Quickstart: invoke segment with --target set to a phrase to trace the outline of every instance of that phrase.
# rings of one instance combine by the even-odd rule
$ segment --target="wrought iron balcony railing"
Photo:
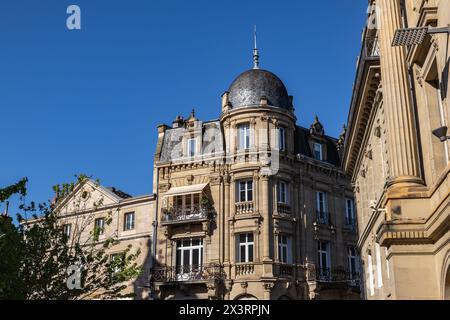
[[[327,225],[329,224],[329,213],[327,212],[317,210],[316,213],[316,217],[317,223]]]
[[[359,286],[359,281],[360,277],[359,273],[355,271],[351,271],[340,268],[333,269],[327,268],[316,267],[312,263],[307,266],[307,281],[313,281],[331,283],[346,283],[352,286]]]
[[[202,265],[189,265],[170,267],[166,266],[154,268],[151,271],[151,282],[189,282],[202,281],[219,280],[223,280],[226,278],[223,266],[219,264],[204,264]]]
[[[279,268],[280,275],[285,275],[290,276],[294,275],[294,265],[288,264],[281,264],[280,263]]]
[[[173,208],[164,210],[162,215],[161,222],[166,223],[172,223],[183,222],[193,220],[197,220],[208,219],[210,213],[208,209],[204,207],[199,207],[197,206],[192,208],[186,209],[188,208]]]
[[[291,207],[290,205],[285,203],[279,203],[281,202],[277,203],[277,210],[278,214],[285,215],[290,215],[291,213]]]

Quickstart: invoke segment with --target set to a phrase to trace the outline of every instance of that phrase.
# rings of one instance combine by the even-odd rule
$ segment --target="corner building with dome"
[[[321,299],[360,299],[359,259],[356,248],[357,224],[351,184],[340,168],[345,131],[338,140],[328,136],[318,118],[307,128],[296,125],[293,100],[282,81],[273,73],[259,68],[257,50],[254,67],[238,76],[222,96],[220,117],[216,120],[204,121],[196,118],[194,111],[187,117],[177,116],[171,126],[159,125],[155,157],[153,190],[156,194],[153,255],[154,263],[151,273],[150,286],[155,299],[284,300]]]

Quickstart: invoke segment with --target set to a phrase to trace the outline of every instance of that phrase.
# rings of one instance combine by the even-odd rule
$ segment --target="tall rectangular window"
[[[288,204],[288,188],[286,182],[282,181],[279,181],[277,184],[277,199],[278,203],[287,204]]]
[[[251,180],[244,180],[238,182],[238,198],[239,202],[249,202],[253,201],[253,181]]]
[[[382,268],[381,261],[381,252],[379,243],[377,243],[375,244],[376,254],[376,261],[377,279],[377,287],[380,288],[383,286]]]
[[[194,157],[196,154],[196,139],[194,138],[189,138],[187,141],[187,152],[189,157]]]
[[[359,272],[359,268],[357,252],[355,247],[348,247],[347,252],[348,267],[348,271],[350,276],[350,279],[353,280],[357,279]]]
[[[286,150],[286,131],[284,127],[280,127],[279,129],[278,127],[278,147],[280,151],[282,151]]]
[[[326,193],[321,191],[317,191],[316,194],[316,206],[317,218],[318,222],[324,224],[328,224],[328,210],[327,195]]]
[[[330,270],[330,254],[329,243],[325,241],[319,241],[318,244],[318,259],[319,271],[322,278],[328,278],[330,274],[329,272]]]
[[[318,160],[322,161],[323,159],[322,144],[318,143],[314,143],[313,146],[314,157],[317,161]]]
[[[238,256],[237,258],[238,262],[242,263],[246,263],[253,262],[254,260],[254,254],[253,256],[254,248],[254,237],[253,233],[244,233],[238,235]]]
[[[369,254],[367,264],[368,264],[367,269],[369,286],[368,287],[370,295],[372,296],[375,294],[374,287],[374,280],[373,271],[372,258],[371,254]]]
[[[203,261],[203,239],[199,238],[194,238],[190,239],[181,240],[177,241],[176,266],[177,275],[192,275],[193,272],[199,272],[201,268]]]
[[[68,238],[70,238],[71,234],[72,225],[70,224],[67,224],[63,225],[63,234]]]
[[[281,263],[292,264],[292,244],[291,237],[287,235],[283,234],[279,234],[278,239],[278,248],[279,260]]]
[[[250,125],[247,123],[238,126],[239,146],[239,150],[245,150],[250,148]]]
[[[104,234],[104,225],[105,221],[104,218],[98,218],[96,219],[95,220],[95,230],[96,234],[100,235]]]
[[[346,205],[345,208],[345,225],[348,227],[354,228],[356,224],[356,222],[354,210],[354,203],[353,199],[347,198],[345,200]]]
[[[135,213],[133,212],[129,213],[126,213],[124,217],[124,231],[126,231],[133,230],[135,226]]]

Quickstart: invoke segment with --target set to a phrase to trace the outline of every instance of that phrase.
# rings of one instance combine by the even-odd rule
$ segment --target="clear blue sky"
[[[308,127],[317,113],[329,135],[337,136],[346,121],[365,16],[367,1],[346,0],[304,1],[243,1],[182,0],[172,1],[129,0],[125,1],[97,0],[0,0],[0,128],[1,132],[0,165],[0,186],[9,185],[25,175],[30,179],[28,199],[40,202],[51,198],[51,185],[72,180],[74,174],[82,172],[100,178],[105,186],[114,186],[134,195],[146,194],[152,191],[152,169],[158,123],[171,123],[178,113],[186,116],[194,106],[198,117],[204,120],[219,118],[221,103],[221,95],[239,73],[251,68],[252,28],[257,25],[262,67],[275,73],[283,80],[294,100],[299,124]],[[69,31],[66,27],[66,8],[71,4],[79,5],[82,12],[82,31]]]

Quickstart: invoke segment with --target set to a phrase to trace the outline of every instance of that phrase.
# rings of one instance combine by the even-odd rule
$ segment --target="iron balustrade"
[[[285,215],[290,215],[291,213],[291,206],[285,203],[277,203],[277,210],[278,214]]]
[[[313,281],[331,283],[346,283],[352,286],[359,286],[360,273],[359,272],[346,270],[342,268],[337,268],[333,269],[320,267],[316,268],[312,263],[307,266],[307,281]]]
[[[180,222],[192,220],[197,220],[208,219],[210,215],[210,211],[208,208],[195,206],[192,208],[172,208],[164,210],[161,221],[166,223],[175,222]]]
[[[366,37],[364,42],[365,52],[366,57],[380,57],[380,48],[378,38],[377,36],[369,36],[367,37]]]
[[[151,282],[184,282],[220,280],[224,280],[226,277],[223,266],[219,264],[215,264],[194,265],[172,266],[173,267],[165,266],[159,267],[151,269]]]
[[[316,213],[316,217],[317,223],[327,225],[329,224],[329,213],[327,212],[317,210]]]

